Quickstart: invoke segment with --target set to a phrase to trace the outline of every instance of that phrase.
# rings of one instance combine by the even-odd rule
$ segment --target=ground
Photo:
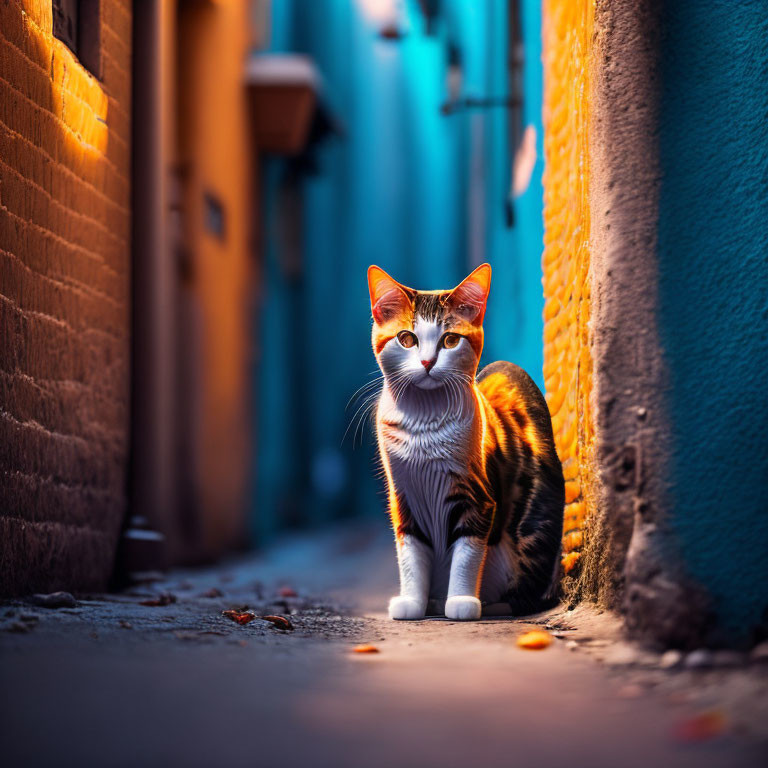
[[[75,608],[51,609],[13,600],[0,607],[0,754],[3,766],[334,766],[534,766],[538,768],[684,766],[733,768],[765,765],[768,752],[768,664],[735,655],[660,656],[623,643],[616,618],[585,606],[521,620],[391,622],[384,611],[396,581],[392,543],[381,529],[364,528],[293,537],[271,550],[207,569],[171,573],[164,581],[143,585],[121,594],[79,596]],[[247,606],[259,615],[278,614],[289,618],[294,630],[281,630],[258,618],[240,627],[221,611]],[[524,631],[548,628],[555,641],[545,650],[523,650],[515,642]],[[165,605],[142,605],[164,593],[177,599]],[[353,650],[360,643],[372,643],[380,652],[363,655]]]

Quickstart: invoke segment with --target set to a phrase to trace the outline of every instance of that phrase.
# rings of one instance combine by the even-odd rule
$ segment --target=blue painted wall
[[[375,262],[405,283],[424,289],[454,286],[480,261],[490,261],[495,272],[486,324],[485,362],[504,358],[520,364],[542,383],[542,299],[541,281],[542,217],[541,160],[537,161],[528,189],[515,201],[515,226],[506,227],[504,206],[511,182],[506,108],[442,115],[439,107],[447,98],[448,46],[456,45],[462,60],[464,95],[504,97],[507,93],[507,0],[444,0],[430,35],[418,2],[401,2],[400,23],[405,35],[397,42],[380,39],[381,21],[367,10],[370,4],[348,0],[283,0],[273,5],[271,50],[308,53],[324,77],[324,98],[344,128],[344,137],[325,142],[317,153],[318,173],[303,178],[297,186],[301,209],[300,269],[287,265],[284,226],[286,160],[265,158],[262,186],[264,280],[257,368],[257,434],[253,529],[260,540],[287,523],[315,523],[357,514],[381,515],[384,502],[375,468],[371,429],[353,446],[354,425],[341,441],[356,408],[344,409],[349,398],[376,368],[370,345],[370,315],[365,270]],[[538,157],[542,158],[540,3],[526,0],[521,5],[525,52],[524,121],[537,129]]]
[[[669,406],[676,451],[669,471],[674,529],[689,572],[710,591],[722,625],[745,636],[766,616],[768,605],[768,399],[768,156],[768,16],[764,2],[674,0],[664,4],[660,138],[662,174],[659,229],[659,293],[662,346],[671,375]]]

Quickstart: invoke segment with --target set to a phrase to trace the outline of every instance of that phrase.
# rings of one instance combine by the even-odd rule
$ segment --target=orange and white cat
[[[400,594],[390,600],[389,613],[392,619],[421,619],[429,612],[444,612],[449,619],[478,620],[483,612],[521,614],[536,610],[557,593],[564,501],[564,480],[554,443],[549,411],[541,393],[526,372],[509,362],[494,362],[476,375],[483,346],[483,319],[490,287],[491,267],[487,263],[474,270],[456,289],[443,291],[418,291],[402,285],[377,266],[369,267],[368,278],[373,318],[372,346],[385,380],[375,413],[378,445],[388,487],[389,510],[395,535],[400,577]]]

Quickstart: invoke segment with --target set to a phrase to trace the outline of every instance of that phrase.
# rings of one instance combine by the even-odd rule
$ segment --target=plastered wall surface
[[[199,508],[199,522],[205,554],[217,554],[243,543],[250,463],[249,395],[252,342],[250,327],[258,225],[255,195],[258,180],[243,73],[253,33],[248,2],[229,3],[184,5],[179,16],[178,45],[178,161],[183,218],[182,240],[186,266],[181,272],[182,311],[179,316],[179,346],[186,347],[191,358],[179,387],[196,390],[184,419],[197,418],[191,437],[196,475],[190,498]],[[214,199],[222,208],[222,230],[218,233],[211,229],[205,196]]]
[[[52,34],[51,2],[12,0],[0,4],[0,575],[0,592],[15,592],[58,588],[82,589],[104,587],[111,572],[116,544],[126,505],[128,368],[130,79],[131,4],[126,0],[101,1],[102,82],[93,78]]]
[[[734,4],[613,0],[594,3],[594,17],[576,4],[545,4],[545,227],[545,375],[558,445],[570,483],[577,479],[582,498],[571,492],[566,526],[579,524],[579,538],[566,529],[564,566],[575,581],[565,583],[572,592],[623,610],[630,634],[650,642],[687,647],[708,643],[747,643],[765,632],[768,570],[766,409],[762,383],[768,364],[768,271],[765,256],[768,239],[768,158],[765,122],[768,100],[762,80],[768,64],[768,24],[761,3]]]
[[[686,570],[707,592],[718,624],[737,636],[750,638],[768,617],[768,419],[765,379],[768,365],[768,95],[765,78],[768,67],[768,17],[764,3],[715,0],[704,5],[681,0],[665,4],[662,28],[659,142],[661,173],[658,231],[658,313],[662,350],[671,375],[667,397],[672,441],[667,469],[675,546],[683,552]]]

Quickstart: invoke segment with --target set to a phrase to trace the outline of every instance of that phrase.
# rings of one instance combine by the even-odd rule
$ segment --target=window
[[[101,57],[100,0],[52,0],[53,30],[54,36],[63,42],[77,57],[83,66],[97,78],[101,78]]]
[[[223,241],[225,238],[225,214],[224,207],[220,200],[213,194],[206,192],[204,195],[204,212],[205,226],[208,232],[217,238]]]

